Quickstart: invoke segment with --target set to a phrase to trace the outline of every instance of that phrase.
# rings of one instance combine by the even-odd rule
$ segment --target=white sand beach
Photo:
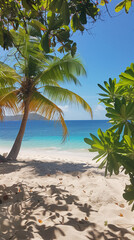
[[[134,232],[131,228],[134,227],[134,212],[131,212],[131,208],[122,197],[123,190],[129,179],[122,173],[118,176],[104,177],[104,170],[98,170],[96,162],[91,160],[94,155],[85,150],[78,151],[58,151],[55,149],[38,149],[22,149],[20,153],[17,161],[4,163],[0,162],[0,240],[26,240],[37,239],[51,240],[55,239],[60,240],[105,240],[109,239],[122,240],[130,240],[134,239]],[[0,149],[0,154],[6,153],[7,149]]]

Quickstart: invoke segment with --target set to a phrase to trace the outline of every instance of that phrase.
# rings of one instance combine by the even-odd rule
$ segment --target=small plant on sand
[[[61,59],[55,56],[49,55],[45,53],[42,47],[40,42],[40,38],[36,36],[30,36],[30,31],[35,29],[30,29],[27,35],[23,29],[19,29],[19,32],[12,31],[12,37],[14,38],[15,46],[19,46],[19,52],[16,57],[18,62],[15,65],[17,72],[8,66],[4,64],[0,63],[0,82],[8,80],[8,84],[10,83],[11,87],[8,88],[6,92],[5,91],[5,86],[2,85],[1,90],[4,93],[1,100],[0,99],[0,104],[4,103],[2,109],[4,109],[9,102],[13,109],[23,113],[23,116],[21,124],[20,129],[16,138],[13,146],[7,158],[10,159],[16,159],[18,155],[21,145],[28,117],[29,112],[37,112],[42,115],[49,120],[57,120],[61,122],[63,129],[63,138],[65,139],[68,133],[66,124],[65,124],[63,111],[55,103],[62,102],[69,102],[79,104],[88,112],[92,115],[92,111],[90,107],[86,101],[78,95],[71,91],[67,89],[60,86],[67,82],[72,82],[76,85],[80,83],[76,76],[86,75],[86,72],[80,60],[76,57],[72,58],[70,55],[66,55]]]
[[[88,150],[91,152],[98,152],[98,154],[93,160],[102,161],[99,167],[102,168],[105,166],[105,176],[109,172],[111,176],[113,173],[118,174],[120,170],[125,172],[125,174],[128,174],[130,179],[130,184],[126,185],[123,196],[132,206],[132,210],[134,210],[134,64],[132,63],[130,67],[128,67],[124,73],[121,73],[119,82],[117,84],[115,79],[113,80],[109,79],[109,82],[104,82],[104,87],[98,84],[101,89],[104,93],[99,94],[101,97],[100,102],[104,103],[106,107],[106,112],[107,110],[106,116],[110,119],[109,121],[112,125],[106,132],[102,132],[101,129],[98,129],[98,137],[97,137],[90,133],[91,139],[87,138],[83,140],[92,147]]]

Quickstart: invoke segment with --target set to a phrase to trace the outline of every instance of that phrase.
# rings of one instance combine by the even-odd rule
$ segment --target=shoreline
[[[55,147],[50,147],[42,148],[36,147],[37,148],[30,147],[32,148],[26,148],[22,147],[20,150],[19,154],[17,159],[31,159],[31,160],[35,158],[36,160],[39,156],[40,157],[43,159],[43,156],[45,160],[48,156],[51,158],[57,159],[57,158],[62,160],[68,158],[68,160],[75,160],[87,161],[92,158],[97,154],[95,153],[91,153],[87,150],[89,149],[59,149]],[[0,149],[0,154],[2,155],[6,153],[9,153],[10,149],[11,148],[6,147],[2,147],[2,149]],[[84,157],[84,160],[83,159]]]

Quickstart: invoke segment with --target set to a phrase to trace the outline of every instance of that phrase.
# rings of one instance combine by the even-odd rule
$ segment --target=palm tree
[[[62,110],[58,107],[54,101],[62,102],[72,102],[76,103],[81,104],[84,109],[92,115],[92,111],[90,107],[86,101],[78,95],[71,91],[67,89],[60,86],[59,84],[62,84],[66,82],[74,82],[76,85],[80,83],[76,76],[84,75],[86,74],[85,70],[83,66],[78,58],[73,58],[68,55],[65,56],[61,59],[57,57],[53,56],[45,55],[42,49],[38,38],[32,37],[25,33],[20,35],[17,33],[15,33],[15,37],[16,45],[19,44],[19,52],[21,53],[19,57],[18,62],[14,67],[18,68],[19,74],[18,74],[12,69],[6,65],[2,67],[9,70],[8,75],[12,72],[14,76],[12,80],[12,89],[8,91],[2,99],[5,102],[13,99],[11,102],[16,110],[16,103],[19,111],[23,112],[23,116],[21,124],[19,131],[12,148],[7,158],[10,159],[16,159],[18,155],[21,145],[28,117],[29,112],[37,112],[42,115],[49,120],[57,120],[61,122],[63,129],[63,138],[65,139],[68,133],[66,125],[64,119]],[[1,68],[1,62],[0,65]]]

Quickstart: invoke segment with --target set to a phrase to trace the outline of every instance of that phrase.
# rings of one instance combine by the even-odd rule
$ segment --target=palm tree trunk
[[[29,108],[29,101],[26,101],[24,109],[24,113],[21,124],[19,131],[14,143],[12,148],[10,152],[7,157],[7,159],[11,159],[16,160],[17,157],[19,153],[21,146],[22,141],[24,134],[26,126],[27,120],[28,120]]]

